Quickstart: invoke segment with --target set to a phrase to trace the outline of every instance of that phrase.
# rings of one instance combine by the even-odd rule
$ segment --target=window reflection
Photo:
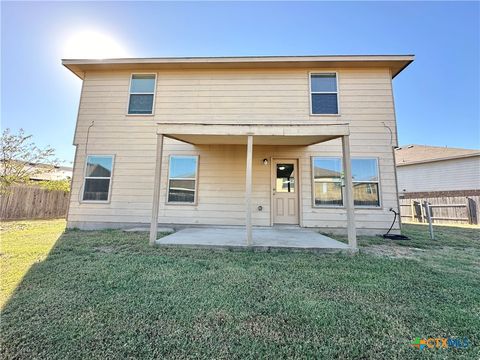
[[[291,193],[295,192],[294,164],[276,164],[276,192],[287,192]]]

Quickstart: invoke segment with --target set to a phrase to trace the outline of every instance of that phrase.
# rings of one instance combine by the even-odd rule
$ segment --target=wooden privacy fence
[[[33,186],[20,185],[10,187],[7,193],[0,196],[0,220],[7,220],[34,219],[40,219],[61,218],[66,216],[70,194],[60,190],[48,190],[44,188]]]
[[[433,223],[442,224],[479,224],[479,204],[480,196],[455,196],[453,197],[409,198],[399,198],[401,218],[403,222],[409,222],[428,223],[427,212],[424,205],[425,201],[427,202],[431,213]]]

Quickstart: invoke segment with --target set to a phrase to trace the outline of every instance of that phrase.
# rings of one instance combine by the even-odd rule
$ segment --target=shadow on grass
[[[155,248],[149,247],[147,234],[112,231],[66,231],[58,240],[45,260],[32,266],[4,308],[2,314],[1,354],[3,359],[22,358],[75,359],[134,358],[216,358],[241,359],[300,357],[383,359],[387,357],[430,358],[447,358],[453,355],[452,351],[420,353],[409,345],[416,336],[467,336],[472,343],[478,343],[478,318],[469,310],[480,304],[479,277],[474,273],[457,278],[455,274],[445,273],[426,263],[404,259],[394,260],[361,255],[355,256],[281,252],[267,253]],[[467,357],[475,354],[473,347],[454,354]]]

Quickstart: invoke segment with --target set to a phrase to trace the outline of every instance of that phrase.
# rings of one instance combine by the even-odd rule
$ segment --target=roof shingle
[[[415,145],[407,145],[396,149],[395,153],[396,165],[399,166],[437,161],[467,157],[472,156],[480,156],[480,150],[476,150],[444,147],[420,145],[413,144]]]

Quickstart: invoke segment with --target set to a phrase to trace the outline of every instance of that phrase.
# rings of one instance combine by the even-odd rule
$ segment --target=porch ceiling
[[[279,124],[257,125],[217,124],[186,124],[158,123],[157,132],[174,139],[197,145],[206,144],[226,144],[230,145],[247,144],[247,135],[254,135],[254,145],[282,145],[305,146],[323,142],[349,134],[348,124],[309,124],[291,125]]]

